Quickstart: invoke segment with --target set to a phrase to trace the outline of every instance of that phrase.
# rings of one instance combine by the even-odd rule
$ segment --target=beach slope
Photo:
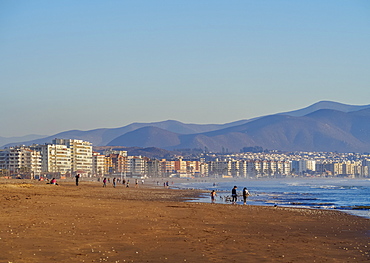
[[[361,262],[369,261],[369,238],[370,220],[334,211],[299,209],[276,207],[268,207],[182,202],[181,200],[194,197],[198,193],[194,191],[176,190],[152,187],[126,188],[122,186],[103,188],[100,183],[82,182],[78,187],[70,182],[61,182],[59,186],[48,185],[43,182],[35,182],[16,180],[0,181],[0,262],[26,263],[35,262],[244,262]]]

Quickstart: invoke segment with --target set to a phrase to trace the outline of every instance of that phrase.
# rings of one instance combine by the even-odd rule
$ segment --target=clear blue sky
[[[0,136],[9,137],[30,134],[52,134],[73,129],[87,130],[91,129],[119,127],[135,122],[149,122],[173,119],[188,123],[223,123],[302,108],[321,100],[328,100],[357,105],[370,104],[370,1],[365,0],[329,1],[316,0],[296,1],[271,0],[239,1],[197,0],[99,1],[88,0],[68,1],[0,0],[0,79],[1,95]]]

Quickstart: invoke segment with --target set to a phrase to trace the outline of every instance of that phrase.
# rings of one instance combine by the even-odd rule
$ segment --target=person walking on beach
[[[232,203],[235,204],[237,200],[237,186],[234,186],[233,190],[232,188]]]
[[[107,187],[106,186],[107,179],[105,177],[103,180],[103,187]]]
[[[211,203],[215,203],[215,198],[217,194],[216,194],[215,190],[212,190],[211,195]]]
[[[242,192],[243,196],[243,202],[245,206],[246,202],[247,198],[250,194],[246,187],[243,188],[243,194]]]
[[[80,174],[78,174],[75,176],[76,180],[76,186],[78,186],[79,182]]]
[[[116,178],[114,176],[113,181],[113,186],[115,189],[116,185]]]

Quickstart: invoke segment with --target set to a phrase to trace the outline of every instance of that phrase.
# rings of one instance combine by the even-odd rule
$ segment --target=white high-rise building
[[[66,145],[52,144],[47,144],[43,145],[34,145],[30,147],[35,150],[40,152],[42,157],[42,171],[45,172],[58,173],[61,175],[65,175],[71,172],[71,151]]]
[[[24,146],[18,147],[13,147],[0,151],[0,168],[8,170],[10,174],[18,174],[27,175],[32,178],[36,175],[39,175],[41,172],[41,155],[39,152]]]
[[[92,172],[92,144],[89,142],[81,140],[69,139],[54,139],[53,142],[54,144],[63,145],[67,146],[71,152],[71,172],[80,174],[82,176],[91,176]]]
[[[93,152],[92,157],[92,174],[95,176],[100,176],[100,177],[104,176],[105,172],[105,155],[102,155],[98,152]]]

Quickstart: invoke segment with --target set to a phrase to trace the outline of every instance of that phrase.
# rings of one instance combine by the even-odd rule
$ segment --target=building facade
[[[54,139],[53,144],[59,145],[63,145],[67,146],[70,150],[71,154],[71,174],[79,174],[82,176],[92,176],[92,144],[86,141],[73,139]]]

